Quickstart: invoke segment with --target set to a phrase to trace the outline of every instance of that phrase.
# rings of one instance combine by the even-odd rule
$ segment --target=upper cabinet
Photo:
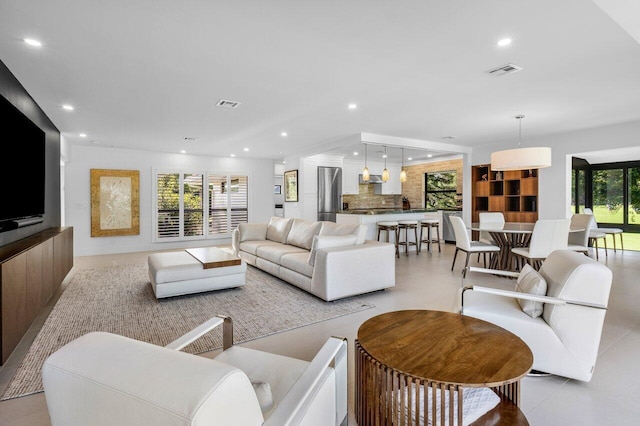
[[[362,173],[362,166],[356,163],[343,162],[342,179],[342,190],[343,194],[355,195],[359,194],[359,179],[358,175]]]
[[[387,168],[389,172],[389,180],[381,185],[381,194],[398,194],[398,195],[402,193],[402,186],[400,181],[400,177],[401,167],[388,165]],[[384,168],[383,166],[379,173],[382,174],[382,169]]]

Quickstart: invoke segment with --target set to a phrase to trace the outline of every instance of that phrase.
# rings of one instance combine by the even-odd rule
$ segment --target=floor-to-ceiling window
[[[624,176],[624,170],[621,168],[612,169],[592,170],[592,208],[595,218],[598,223],[606,223],[620,225],[625,223]]]
[[[600,227],[606,226],[620,228],[624,230],[625,249],[640,250],[640,161],[597,164],[590,164],[583,160],[574,158],[572,174],[572,210],[576,213],[584,212],[584,207],[591,208],[595,218]]]

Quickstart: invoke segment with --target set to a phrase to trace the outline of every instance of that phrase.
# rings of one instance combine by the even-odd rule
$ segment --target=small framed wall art
[[[291,170],[284,173],[284,194],[285,202],[298,202],[298,170]]]
[[[139,235],[140,231],[139,220],[139,170],[132,170],[90,169],[91,206],[91,237]]]

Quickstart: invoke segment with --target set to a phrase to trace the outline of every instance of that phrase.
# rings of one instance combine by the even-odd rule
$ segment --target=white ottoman
[[[162,298],[242,286],[245,284],[246,263],[242,261],[240,265],[229,266],[205,269],[202,263],[185,251],[154,253],[148,256],[149,275],[154,293],[157,299]]]

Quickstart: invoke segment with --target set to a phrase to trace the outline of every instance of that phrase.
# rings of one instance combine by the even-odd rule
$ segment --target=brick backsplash
[[[349,209],[354,210],[354,209],[393,208],[402,209],[402,195],[390,195],[374,194],[375,184],[359,184],[359,195],[349,194],[343,195],[343,203],[348,203]]]

